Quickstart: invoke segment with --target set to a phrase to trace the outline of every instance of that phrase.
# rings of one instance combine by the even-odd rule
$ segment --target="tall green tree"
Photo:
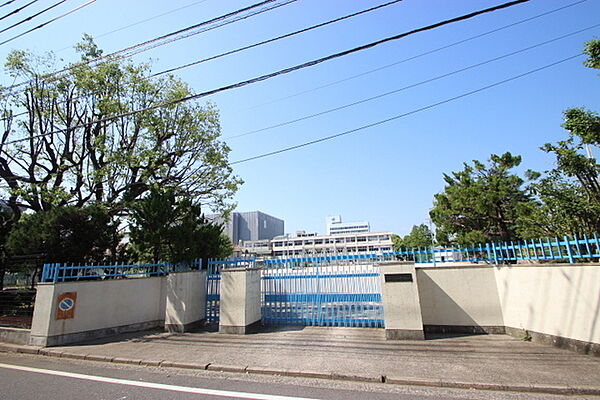
[[[435,195],[433,208],[430,212],[430,216],[437,228],[436,236],[439,243],[445,244],[449,242],[468,243],[492,241],[506,241],[517,238],[516,222],[521,206],[531,201],[523,188],[524,180],[510,171],[521,163],[521,158],[508,152],[501,155],[491,155],[488,165],[476,160],[471,164],[464,163],[464,170],[443,175],[446,185],[443,193]]]
[[[429,247],[433,245],[433,233],[430,229],[426,224],[421,224],[419,225],[413,225],[410,233],[402,238],[394,234],[393,242],[394,248],[397,252],[401,247],[402,248]]]
[[[191,95],[191,89],[176,77],[150,78],[150,66],[111,58],[99,63],[85,63],[103,54],[90,37],[86,35],[77,48],[83,61],[72,65],[62,73],[53,75],[47,73],[61,68],[52,55],[39,56],[23,51],[12,51],[6,60],[6,71],[14,80],[27,82],[18,88],[2,91],[6,105],[2,111],[4,128],[0,138],[0,179],[4,184],[0,189],[15,213],[19,213],[21,207],[35,211],[47,211],[55,207],[70,206],[82,207],[94,203],[103,203],[113,215],[126,211],[130,203],[142,197],[152,185],[168,186],[214,209],[229,209],[228,201],[241,183],[228,164],[229,148],[219,140],[220,132],[218,112],[211,104],[204,105],[191,101],[153,108],[164,103]]]
[[[8,254],[15,256],[21,256],[44,255],[45,262],[71,263],[113,261],[119,258],[118,249],[121,238],[118,229],[118,223],[113,217],[109,215],[108,210],[100,206],[93,205],[82,208],[72,206],[56,207],[50,210],[23,215],[8,235],[6,246]]]
[[[188,197],[178,196],[173,189],[153,187],[144,199],[138,201],[132,208],[130,230],[129,228],[130,244],[133,255],[138,261],[158,263],[166,261],[175,263],[188,262],[201,258],[205,260],[210,257],[224,257],[230,255],[233,249],[229,239],[222,233],[222,227],[207,222],[202,215],[200,206],[192,202]]]
[[[15,220],[14,215],[10,212],[8,210],[0,209],[0,290],[4,289],[3,288],[4,277],[6,272],[12,272],[7,262],[9,255],[6,245],[9,235],[13,227]]]
[[[548,143],[542,146],[542,150],[555,156],[557,166],[544,174],[529,172],[532,182],[529,187],[536,200],[536,204],[530,204],[525,215],[519,219],[519,230],[524,237],[532,237],[564,235],[577,235],[600,232],[600,164],[587,152],[594,148],[598,149],[600,142],[600,115],[584,108],[569,108],[564,113],[564,127],[568,133],[567,139],[554,143]],[[600,41],[594,40],[586,43],[585,53],[589,55],[583,65],[600,70]]]

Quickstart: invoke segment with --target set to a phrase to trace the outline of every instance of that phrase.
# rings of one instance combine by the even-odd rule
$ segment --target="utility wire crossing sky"
[[[583,106],[599,111],[597,95],[600,85],[597,73],[581,66],[583,42],[600,36],[600,2],[585,0],[526,0],[501,3],[493,0],[480,0],[476,11],[472,2],[420,1],[413,0],[348,2],[341,0],[281,0],[183,1],[177,5],[157,0],[146,0],[143,7],[117,0],[63,2],[26,0],[0,3],[0,50],[5,58],[11,48],[61,52],[65,63],[78,64],[77,54],[65,52],[85,33],[91,34],[106,53],[89,64],[99,66],[106,59],[133,58],[135,62],[145,62],[151,56],[154,71],[146,79],[176,73],[193,88],[193,96],[126,113],[121,116],[191,100],[208,99],[220,109],[223,138],[231,148],[234,169],[246,182],[236,196],[239,211],[260,210],[284,219],[288,233],[298,229],[322,231],[324,216],[342,214],[345,220],[370,220],[372,229],[407,233],[412,225],[426,222],[433,195],[443,190],[442,174],[461,169],[464,162],[507,151],[524,156],[522,169],[550,170],[553,160],[538,147],[567,137],[561,126],[563,109]],[[6,94],[23,86],[4,77],[4,90]],[[39,15],[48,19],[36,25]],[[119,116],[97,120],[104,123]]]

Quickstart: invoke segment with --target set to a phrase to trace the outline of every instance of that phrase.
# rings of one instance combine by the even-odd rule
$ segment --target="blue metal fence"
[[[262,275],[262,323],[267,324],[325,326],[366,327],[383,327],[384,323],[379,271],[378,265],[373,262],[374,258],[361,255],[348,256],[278,259],[265,260]]]
[[[168,263],[146,264],[121,264],[117,263],[109,264],[65,264],[57,263],[45,264],[43,267],[41,282],[62,282],[75,280],[100,279],[138,278],[165,275],[171,272],[202,269],[202,260],[200,259],[189,263],[178,263],[174,264]]]
[[[531,261],[562,261],[573,263],[600,259],[600,239],[597,234],[570,237],[537,239],[506,242],[493,242],[460,247],[456,246],[402,249],[397,252],[383,253],[378,259],[385,260],[396,258],[401,258],[419,263],[478,262],[493,264],[508,263],[526,260]]]

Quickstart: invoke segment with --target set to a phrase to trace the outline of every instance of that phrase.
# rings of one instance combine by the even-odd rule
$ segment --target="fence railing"
[[[23,328],[31,328],[32,319],[34,307],[36,291],[34,290],[8,290],[0,291],[0,326],[5,326]]]
[[[175,272],[200,269],[202,268],[202,259],[187,263],[178,263],[174,264],[170,263],[144,264],[69,264],[53,263],[44,265],[40,282],[62,282],[76,280],[95,280],[108,279],[131,278],[139,278],[165,275],[171,272]]]
[[[600,239],[597,234],[570,237],[537,239],[506,242],[495,242],[459,247],[438,247],[403,249],[397,252],[383,253],[383,259],[401,258],[419,263],[478,262],[497,264],[521,261],[562,261],[573,263],[587,261],[595,261],[600,259]]]
[[[255,267],[272,268],[284,265],[299,268],[317,263],[324,265],[337,263],[341,261],[350,264],[380,262],[400,259],[417,263],[483,263],[494,264],[509,263],[527,260],[536,262],[559,261],[573,263],[600,260],[600,238],[597,234],[570,237],[537,239],[507,242],[494,242],[462,246],[403,248],[398,251],[390,252],[366,253],[351,253],[340,255],[315,254],[293,257],[237,257],[221,259],[210,259],[209,264],[209,274],[218,272],[224,268]]]

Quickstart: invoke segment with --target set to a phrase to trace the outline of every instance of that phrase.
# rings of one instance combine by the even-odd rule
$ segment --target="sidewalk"
[[[19,351],[74,358],[168,367],[195,368],[212,370],[380,382],[400,384],[538,392],[562,394],[585,394],[600,395],[600,359],[542,345],[522,341],[506,335],[484,335],[445,337],[423,341],[386,341],[382,329],[298,327],[247,335],[228,335],[211,332],[173,334],[155,331],[115,336],[103,340],[81,344],[43,349],[19,347]],[[0,345],[0,350],[16,350],[18,346]]]

